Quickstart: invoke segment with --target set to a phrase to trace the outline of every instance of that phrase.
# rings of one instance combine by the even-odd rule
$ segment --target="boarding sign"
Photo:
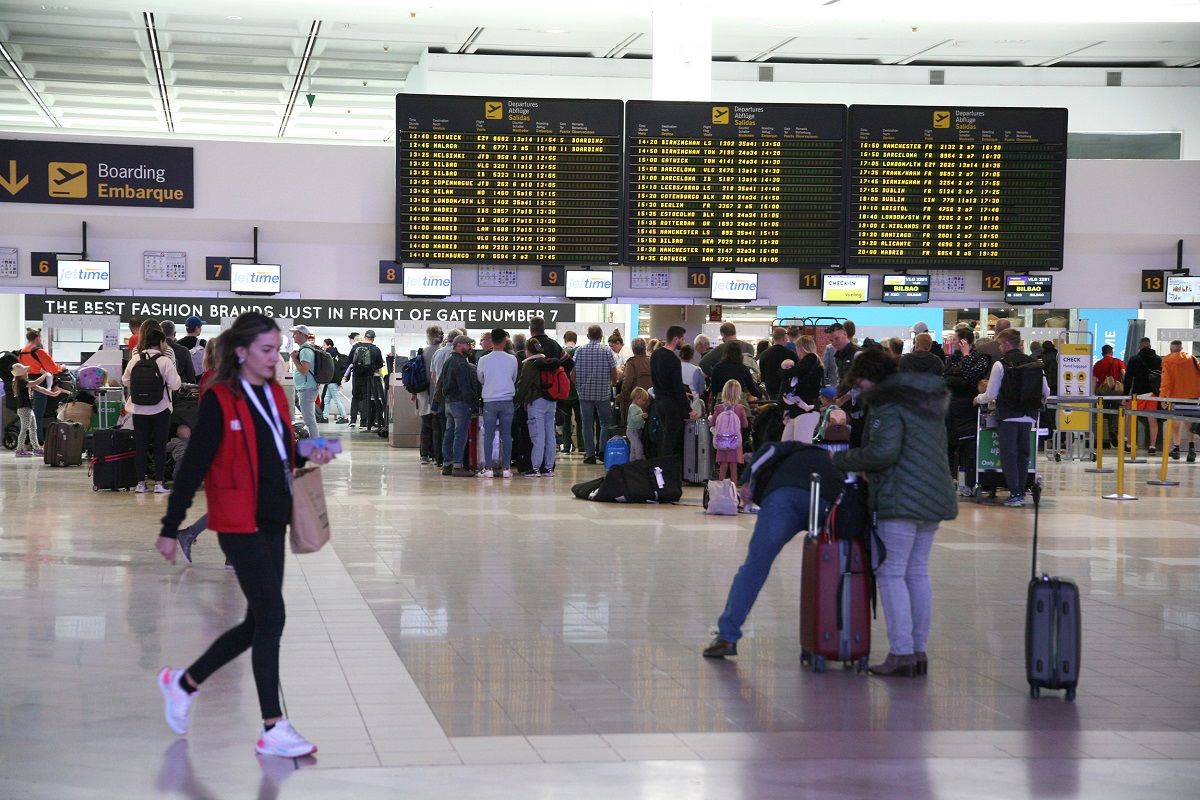
[[[53,140],[43,141],[0,139],[0,202],[70,205],[131,206],[161,208],[194,208],[193,148],[188,147],[103,144]]]

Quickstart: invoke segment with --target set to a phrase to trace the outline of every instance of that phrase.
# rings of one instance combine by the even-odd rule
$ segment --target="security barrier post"
[[[1141,464],[1146,463],[1146,459],[1140,458],[1138,454],[1138,417],[1134,415],[1127,416],[1129,447],[1129,457],[1126,463],[1133,464]],[[1130,398],[1131,410],[1137,410],[1137,406],[1138,402],[1136,398]]]
[[[1164,486],[1170,487],[1180,485],[1178,481],[1168,479],[1168,456],[1170,449],[1170,441],[1171,427],[1175,420],[1164,419],[1160,435],[1161,453],[1161,461],[1159,478],[1148,480],[1147,485]],[[1171,408],[1167,410],[1173,410],[1173,403]]]
[[[1102,496],[1104,500],[1137,500],[1137,496],[1126,494],[1124,490],[1125,462],[1123,452],[1126,436],[1126,418],[1124,406],[1118,407],[1117,416],[1118,450],[1116,465],[1116,474],[1117,484],[1115,493]]]
[[[1103,401],[1098,398],[1093,401],[1095,424],[1094,428],[1095,460],[1095,467],[1085,469],[1085,472],[1095,474],[1108,474],[1114,472],[1112,468],[1103,468],[1104,442],[1104,424]]]

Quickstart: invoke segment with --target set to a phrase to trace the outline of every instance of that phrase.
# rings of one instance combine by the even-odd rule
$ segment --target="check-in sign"
[[[0,202],[187,208],[194,207],[193,149],[184,147],[98,144],[81,142],[13,140],[0,140]]]

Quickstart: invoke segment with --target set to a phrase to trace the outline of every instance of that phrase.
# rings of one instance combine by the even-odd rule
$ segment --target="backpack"
[[[195,375],[198,376],[202,375],[204,371],[203,364],[206,344],[204,341],[197,339],[197,343],[190,350],[192,364]]]
[[[353,365],[356,373],[372,372],[372,355],[370,346],[364,344],[357,345],[353,355]]]
[[[304,345],[299,349],[309,348],[314,355],[314,361],[312,371],[313,376],[318,384],[322,385],[330,383],[334,381],[335,373],[335,364],[332,356],[322,349],[314,347],[311,345]]]
[[[130,391],[130,398],[134,405],[149,406],[155,405],[163,401],[166,385],[163,376],[155,362],[163,356],[156,354],[142,353],[131,369],[129,385]]]
[[[556,401],[567,400],[571,390],[570,381],[565,370],[562,366],[549,367],[540,365],[540,375],[543,392],[549,399]]]
[[[1042,390],[1044,367],[1041,361],[1021,353],[1015,356],[1001,359],[1004,369],[1004,376],[997,404],[999,411],[1016,412],[1018,416],[1037,413],[1042,405]]]
[[[1161,369],[1153,369],[1148,371],[1148,381],[1150,392],[1156,396],[1159,394],[1161,387],[1161,381],[1162,373]]]
[[[349,369],[350,364],[348,355],[344,353],[339,352],[336,358],[336,377],[339,382]]]
[[[713,426],[714,440],[714,447],[718,450],[739,450],[741,446],[741,425],[736,413],[731,406],[723,406],[721,410],[716,414]]]
[[[418,354],[405,362],[401,368],[400,373],[403,386],[410,394],[416,394],[427,391],[430,386],[429,378],[424,359],[422,354]]]

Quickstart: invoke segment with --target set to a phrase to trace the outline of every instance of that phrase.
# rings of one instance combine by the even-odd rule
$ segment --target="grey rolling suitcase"
[[[1038,698],[1042,689],[1065,690],[1065,700],[1074,701],[1079,675],[1081,644],[1081,616],[1078,585],[1069,580],[1044,574],[1039,577],[1036,570],[1037,526],[1041,489],[1040,483],[1035,482],[1032,491],[1035,508],[1033,571],[1028,588],[1026,618],[1026,668],[1031,697]]]
[[[704,485],[713,477],[713,460],[714,460],[711,431],[706,418],[686,421],[684,435],[684,466],[683,479],[685,483],[693,485]]]
[[[76,422],[66,421],[59,421],[48,426],[46,432],[46,441],[44,445],[44,463],[50,466],[59,467],[82,466],[85,434],[83,426]]]

